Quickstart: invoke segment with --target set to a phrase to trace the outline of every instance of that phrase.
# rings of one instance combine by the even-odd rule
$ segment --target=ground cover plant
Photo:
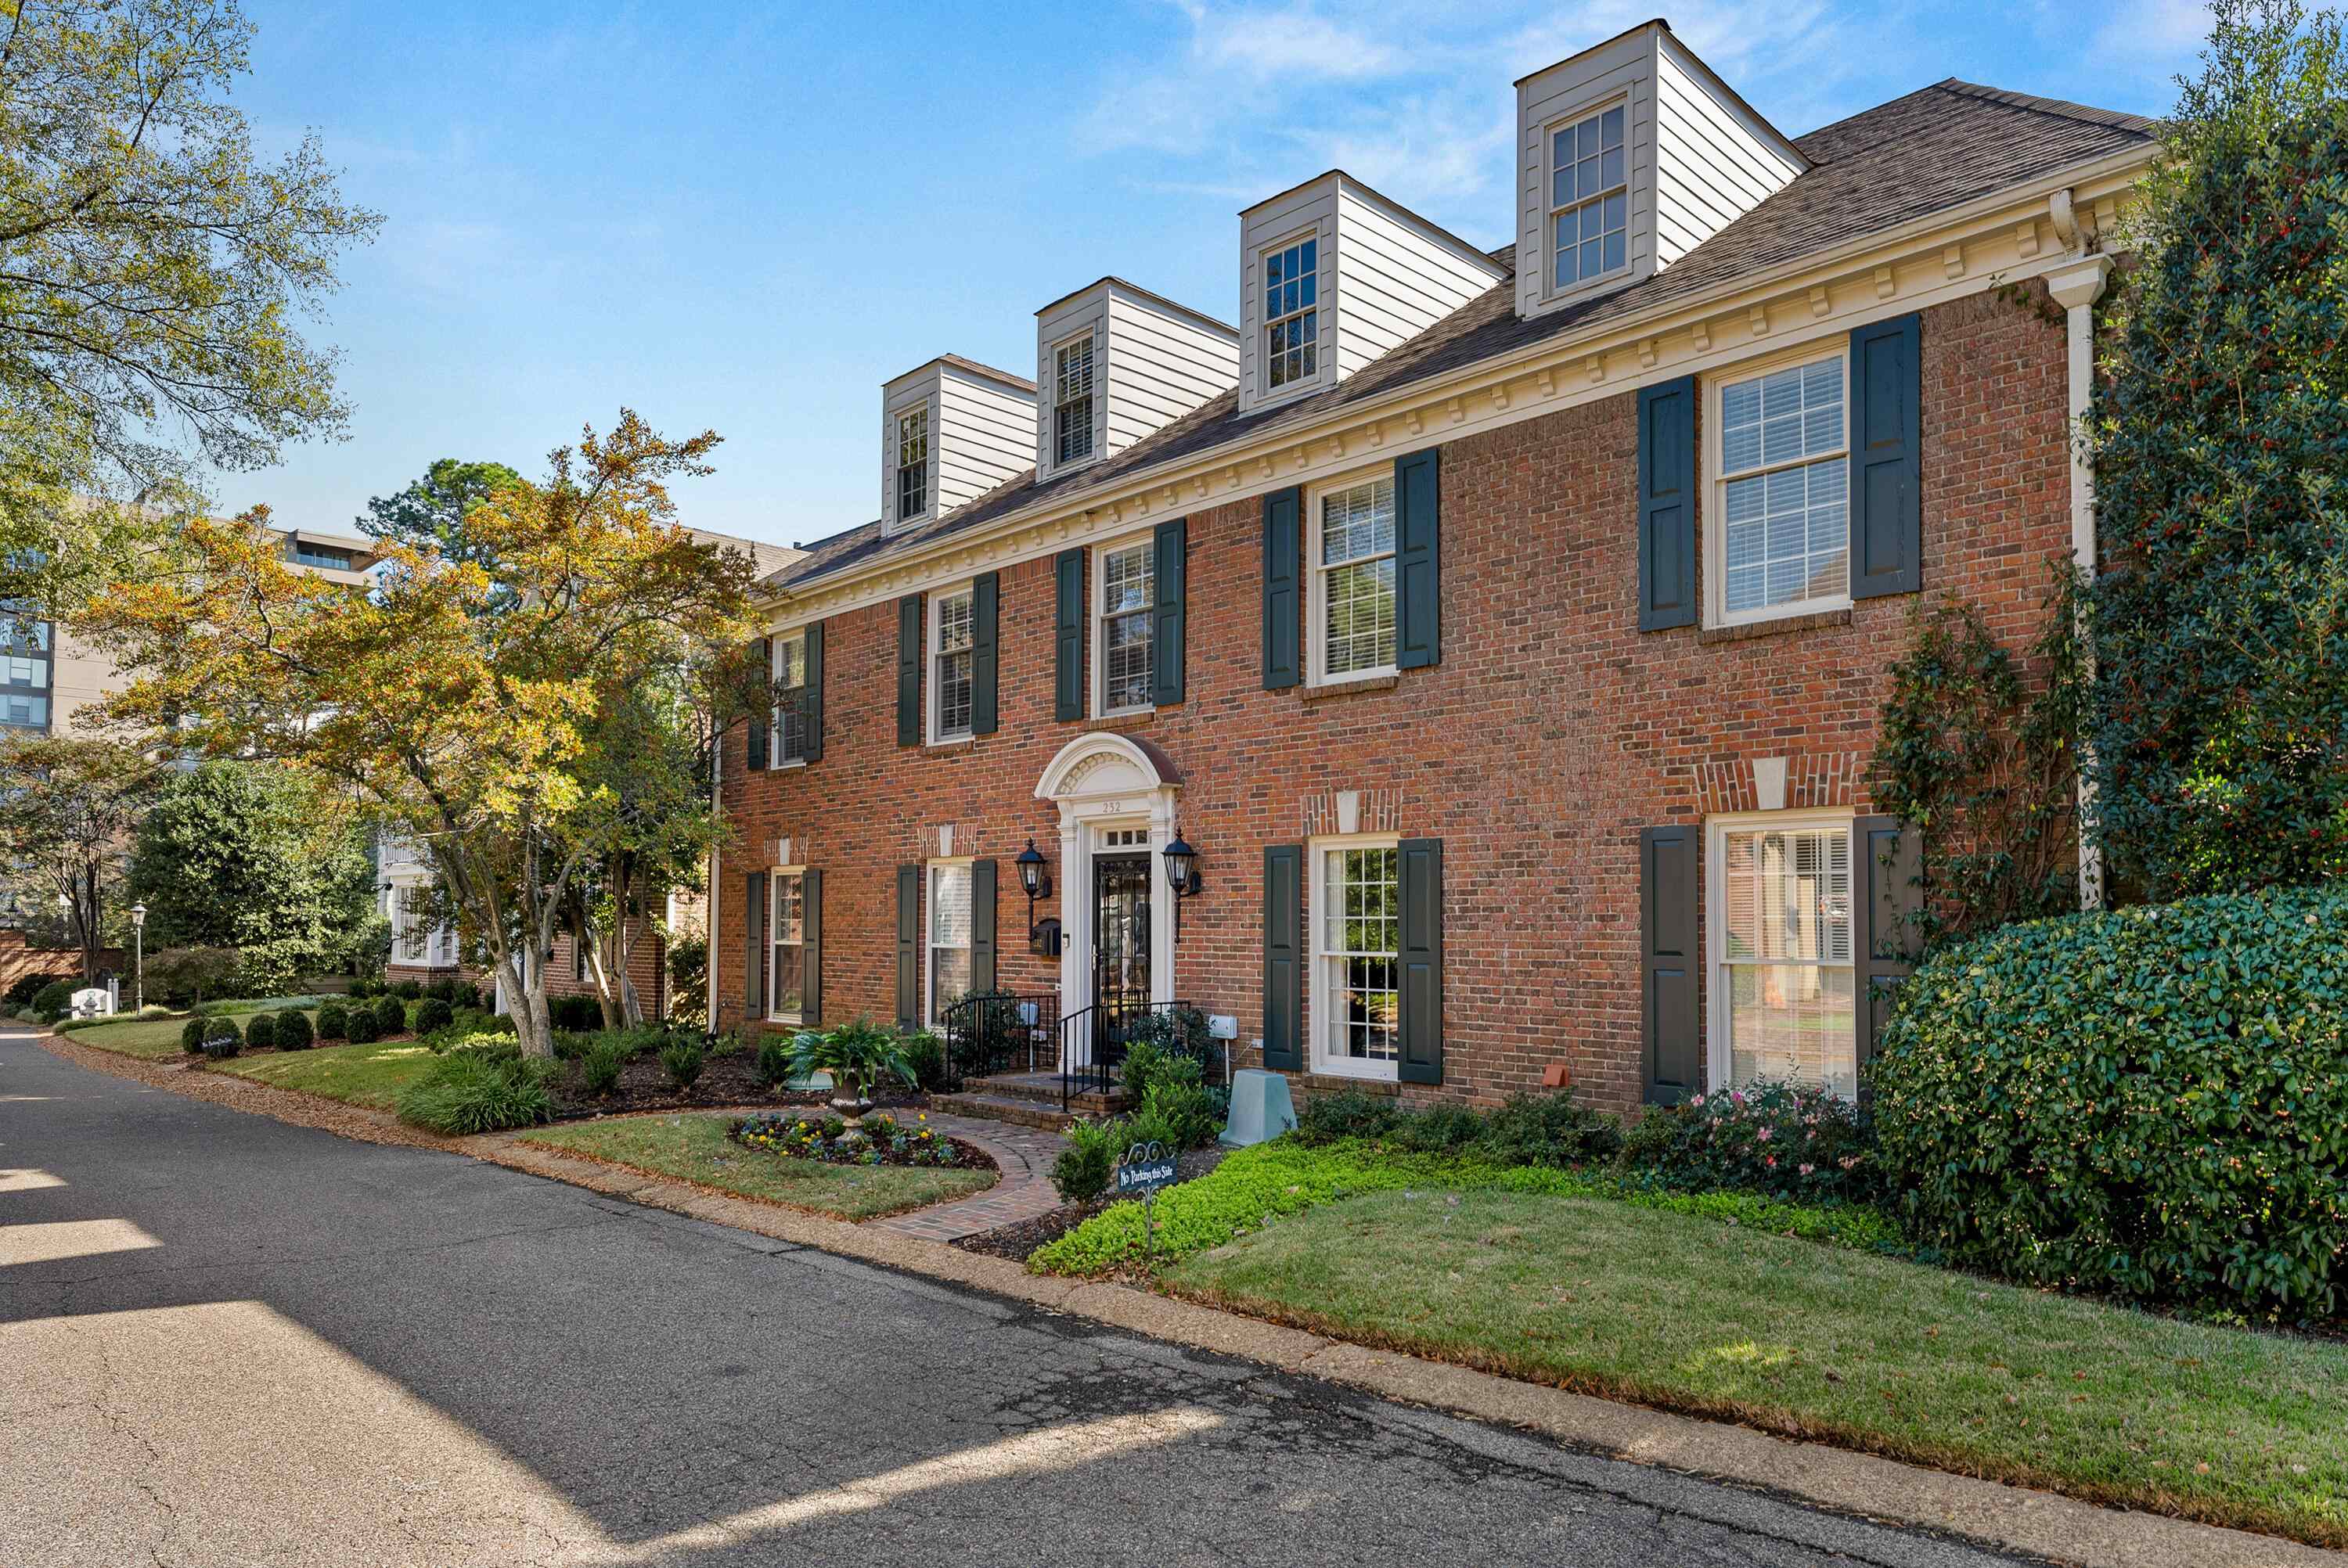
[[[973,1166],[984,1162],[979,1152],[929,1127],[926,1113],[917,1113],[912,1122],[901,1122],[884,1113],[873,1113],[853,1128],[839,1117],[764,1113],[738,1121],[729,1130],[729,1135],[747,1148],[788,1157],[845,1164],[930,1167]]]
[[[461,1135],[506,1130],[550,1121],[555,1107],[547,1086],[549,1065],[521,1057],[517,1041],[497,1035],[500,1048],[468,1042],[435,1058],[430,1068],[399,1091],[395,1106],[401,1120],[442,1134]]]
[[[780,1157],[740,1144],[729,1130],[740,1119],[719,1112],[602,1118],[539,1129],[522,1135],[525,1142],[705,1186],[717,1191],[850,1220],[877,1218],[970,1195],[992,1186],[998,1177],[991,1164],[981,1161],[956,1167],[833,1163],[819,1160]]]

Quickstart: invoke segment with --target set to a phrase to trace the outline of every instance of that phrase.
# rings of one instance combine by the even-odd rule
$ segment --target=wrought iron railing
[[[1109,1093],[1122,1082],[1122,1070],[1133,1045],[1145,1040],[1169,1054],[1198,1059],[1209,1081],[1221,1081],[1222,1055],[1205,1036],[1205,1018],[1187,1001],[1138,1002],[1112,999],[1068,1015],[1060,1020],[1058,1046],[1064,1112],[1078,1093]]]
[[[946,1008],[942,1019],[947,1081],[957,1086],[966,1081],[1010,1071],[1051,1071],[1058,1068],[1057,997],[996,992],[973,995]]]

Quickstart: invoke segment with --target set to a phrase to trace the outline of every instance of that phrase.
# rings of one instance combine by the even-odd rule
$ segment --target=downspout
[[[2094,369],[2093,306],[2104,292],[2112,258],[2093,251],[2100,237],[2079,225],[2070,190],[2055,191],[2050,201],[2050,221],[2073,260],[2045,276],[2051,297],[2066,312],[2068,414],[2070,460],[2070,508],[2074,561],[2082,575],[2092,581],[2097,567],[2097,540],[2094,490],[2095,477],[2086,425],[2092,400]],[[2101,908],[2104,899],[2103,859],[2095,837],[2095,791],[2090,774],[2093,756],[2083,740],[2077,790],[2079,887],[2082,909]],[[2093,672],[2091,650],[2086,655],[2090,679]]]

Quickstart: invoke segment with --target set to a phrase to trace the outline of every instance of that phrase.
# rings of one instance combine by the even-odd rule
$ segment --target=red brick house
[[[1488,253],[1334,170],[1242,213],[1237,329],[1109,278],[1040,311],[1034,380],[945,356],[884,387],[881,518],[823,541],[767,581],[779,708],[724,757],[722,794],[736,841],[714,867],[713,1007],[722,1024],[937,1019],[967,990],[1009,990],[1047,1023],[1118,998],[1194,1003],[1232,1035],[1233,1065],[1479,1101],[1538,1085],[1560,1062],[1584,1098],[1621,1110],[1758,1075],[1853,1088],[1873,1032],[1868,982],[1900,973],[1896,930],[1912,872],[1866,779],[1886,678],[1921,594],[1976,600],[2018,648],[2037,630],[2050,559],[2093,551],[2092,510],[2066,434],[2085,396],[2087,312],[2110,264],[2100,250],[2152,148],[2142,119],[1948,80],[1796,139],[1784,138],[1655,22],[1520,81],[1517,242]],[[1194,892],[1178,895],[1163,852],[1177,836],[1196,850]],[[1017,859],[1032,841],[1054,886],[1030,907]]]

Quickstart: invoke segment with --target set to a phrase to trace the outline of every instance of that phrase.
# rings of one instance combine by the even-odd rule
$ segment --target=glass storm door
[[[1145,854],[1097,856],[1093,864],[1095,904],[1094,958],[1094,999],[1110,1027],[1148,1007],[1151,992],[1150,958],[1150,857]]]

